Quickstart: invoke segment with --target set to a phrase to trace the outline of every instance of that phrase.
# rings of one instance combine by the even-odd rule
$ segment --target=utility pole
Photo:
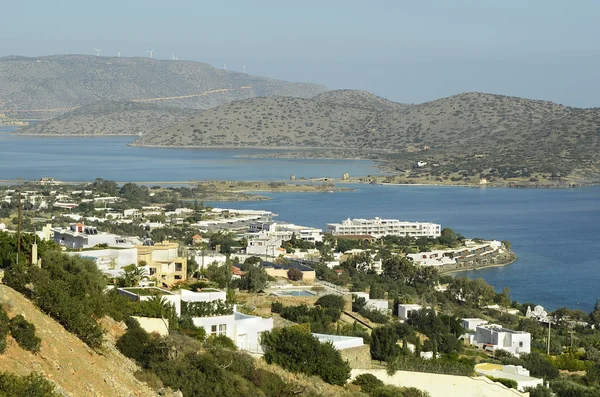
[[[547,355],[549,355],[550,351],[550,346],[551,328],[551,320],[549,320],[548,323],[548,336],[547,351]]]
[[[21,247],[21,234],[22,212],[22,207],[21,188],[20,184],[22,178],[19,177],[18,180],[19,180],[18,197],[18,212],[17,233],[17,266],[19,263],[19,259]]]

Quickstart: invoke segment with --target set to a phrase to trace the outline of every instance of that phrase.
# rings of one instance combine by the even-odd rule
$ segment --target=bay
[[[244,158],[239,156],[253,155],[264,151],[249,149],[197,149],[149,148],[126,146],[135,138],[130,136],[79,137],[47,137],[12,135],[16,127],[0,127],[0,179],[4,180],[21,178],[31,180],[48,177],[66,181],[90,181],[98,177],[121,182],[146,182],[207,180],[286,180],[293,174],[298,178],[325,177],[341,178],[344,173],[357,176],[380,173],[373,161],[351,160],[293,159],[272,159]]]
[[[481,277],[498,290],[508,286],[511,290],[511,297],[521,302],[535,302],[552,309],[565,306],[589,312],[600,295],[600,186],[571,189],[528,189],[407,186],[355,185],[357,191],[351,192],[296,194],[267,194],[273,200],[263,202],[225,203],[210,203],[217,207],[267,209],[279,214],[279,219],[313,227],[324,228],[326,223],[357,217],[369,218],[377,216],[414,221],[432,221],[453,229],[467,237],[509,240],[519,259],[511,265],[455,274],[474,278]]]

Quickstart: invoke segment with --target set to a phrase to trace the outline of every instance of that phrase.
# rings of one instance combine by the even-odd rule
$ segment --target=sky
[[[102,55],[148,56],[147,51],[153,49],[155,58],[169,59],[175,54],[178,58],[205,62],[220,68],[226,63],[228,70],[240,70],[245,64],[247,73],[281,79],[325,84],[329,88],[363,89],[398,102],[419,103],[459,93],[476,91],[548,100],[576,107],[600,107],[600,24],[596,21],[600,13],[600,0],[389,0],[319,0],[251,0],[206,1],[200,0],[105,0],[101,1],[69,0],[4,0],[0,22],[0,56],[14,55],[35,56],[70,53],[95,54],[94,48],[102,48]]]

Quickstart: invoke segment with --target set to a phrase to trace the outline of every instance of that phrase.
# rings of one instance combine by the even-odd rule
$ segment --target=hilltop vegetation
[[[418,105],[395,104],[367,93],[354,91],[335,91],[321,94],[311,99],[278,97],[249,99],[235,102],[202,112],[195,118],[138,139],[134,144],[144,146],[219,147],[317,148],[327,150],[330,155],[340,152],[388,160],[396,170],[417,176],[425,175],[440,179],[454,177],[456,181],[484,177],[491,181],[504,178],[539,179],[563,178],[568,175],[597,180],[600,174],[600,110],[571,108],[549,102],[496,95],[476,93],[462,94]],[[417,161],[428,163],[415,171]]]
[[[188,108],[205,109],[235,100],[260,96],[284,95],[304,97],[311,97],[325,90],[321,85],[285,82],[236,72],[219,70],[205,63],[186,61],[170,61],[146,58],[115,57],[78,55],[56,55],[32,58],[14,56],[0,58],[0,112],[15,117],[49,118],[64,113],[72,108],[102,100],[125,101],[155,98],[173,98],[168,100],[169,105]],[[15,110],[37,110],[29,112],[10,112]],[[215,90],[220,91],[207,95],[198,95]],[[42,109],[56,109],[50,112],[38,112]],[[188,98],[175,98],[189,95],[196,95]]]
[[[100,101],[86,105],[42,123],[36,124],[19,130],[18,134],[37,135],[138,135],[165,128],[171,125],[181,123],[198,114],[198,110],[160,106],[153,104],[117,101]]]

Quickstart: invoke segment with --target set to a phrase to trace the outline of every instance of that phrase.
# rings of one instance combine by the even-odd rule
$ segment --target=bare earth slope
[[[217,69],[205,63],[186,61],[172,61],[144,58],[136,58],[75,55],[57,55],[36,58],[16,57],[16,56],[0,58],[0,112],[16,117],[48,118],[82,105],[102,100],[126,101],[133,100],[148,100],[166,102],[173,106],[206,109],[235,100],[260,96],[285,95],[303,97],[311,97],[326,90],[320,85],[288,82]]]
[[[75,336],[67,331],[50,317],[42,313],[28,300],[20,294],[7,286],[0,285],[0,302],[7,310],[10,317],[20,314],[35,325],[37,334],[42,338],[41,352],[33,354],[20,348],[14,340],[9,337],[9,346],[7,352],[0,357],[0,371],[23,375],[32,372],[39,373],[56,384],[59,391],[66,396],[104,396],[108,397],[127,396],[156,396],[156,394],[144,384],[135,379],[133,374],[137,368],[133,362],[119,353],[115,348],[107,343],[106,350],[102,356],[90,349]]]
[[[395,104],[367,93],[352,91],[331,91],[310,99],[290,98],[257,98],[231,103],[204,112],[188,122],[167,128],[136,140],[134,144],[151,146],[212,147],[217,146],[287,148],[318,148],[362,152],[380,151],[382,158],[394,160],[404,169],[419,160],[444,164],[458,172],[465,167],[467,173],[473,174],[491,172],[502,176],[516,174],[523,176],[536,172],[588,175],[597,176],[600,157],[600,109],[579,109],[567,107],[550,102],[479,93],[467,93],[417,105]]]
[[[135,135],[144,134],[183,122],[197,115],[199,111],[192,109],[186,109],[163,106],[150,103],[122,102],[112,101],[100,101],[80,107],[72,111],[46,121],[19,130],[17,134],[38,135]]]

